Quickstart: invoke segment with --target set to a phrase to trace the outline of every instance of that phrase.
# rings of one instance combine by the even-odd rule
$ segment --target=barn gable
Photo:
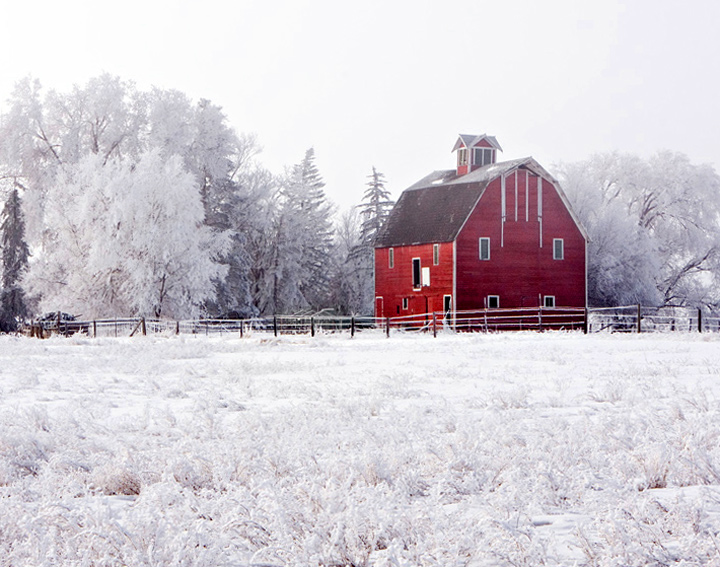
[[[387,247],[439,242],[449,242],[454,240],[478,202],[488,184],[499,177],[506,176],[517,169],[526,169],[537,175],[549,180],[555,185],[569,209],[569,203],[552,176],[530,157],[510,161],[488,165],[464,175],[457,175],[456,170],[447,170],[435,171],[414,184],[401,195],[376,243],[376,247]],[[575,219],[584,235],[584,230]]]

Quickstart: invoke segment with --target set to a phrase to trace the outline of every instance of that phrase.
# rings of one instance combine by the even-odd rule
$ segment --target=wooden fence
[[[562,307],[549,308],[488,309],[472,311],[458,311],[451,315],[437,312],[389,318],[337,316],[285,315],[266,318],[228,319],[204,319],[181,321],[135,318],[82,321],[57,319],[31,323],[29,333],[33,336],[43,337],[52,334],[70,335],[80,333],[92,337],[127,337],[150,334],[216,335],[233,334],[240,337],[260,333],[273,335],[347,333],[352,336],[360,332],[382,332],[388,336],[395,332],[436,334],[443,332],[482,332],[568,330],[588,333],[605,332],[720,332],[720,316],[704,314],[699,309],[662,307],[625,306],[609,308],[591,308],[587,309]]]
[[[588,332],[614,332],[635,333],[658,332],[720,332],[720,316],[715,313],[705,313],[700,309],[684,307],[652,307],[636,305],[605,308],[593,308],[588,310]]]

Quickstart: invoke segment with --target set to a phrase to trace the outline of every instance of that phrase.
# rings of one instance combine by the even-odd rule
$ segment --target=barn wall
[[[382,312],[378,312],[377,302],[375,317],[394,317],[443,310],[443,295],[452,295],[453,242],[440,243],[440,265],[433,265],[433,243],[393,248],[395,257],[394,268],[389,268],[388,254],[389,248],[379,248],[375,250],[375,296],[382,296]],[[420,258],[422,267],[430,267],[430,286],[417,289],[413,288],[412,258]],[[408,309],[404,310],[402,306],[402,298],[408,298]]]
[[[489,185],[459,236],[457,242],[457,296],[457,308],[461,310],[484,308],[487,295],[499,295],[501,307],[539,306],[539,296],[554,295],[558,306],[585,306],[585,241],[553,185],[545,178],[542,183],[542,224],[538,218],[538,177],[521,170],[508,176],[505,185],[505,223],[502,219],[502,183],[499,178]],[[489,237],[491,241],[491,258],[487,262],[479,259],[479,237]],[[553,238],[564,238],[564,260],[553,260]]]

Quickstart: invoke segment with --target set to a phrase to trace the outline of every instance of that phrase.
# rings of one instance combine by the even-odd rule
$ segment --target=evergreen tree
[[[374,248],[375,242],[386,222],[394,203],[390,199],[390,193],[385,187],[385,177],[373,166],[362,201],[358,207],[361,217],[359,236],[359,242],[351,248],[343,267],[344,272],[342,277],[343,285],[339,287],[345,291],[345,295],[350,294],[343,299],[353,313],[371,314],[373,310],[374,284]]]
[[[394,204],[390,199],[390,193],[385,187],[385,179],[383,174],[377,171],[373,165],[364,195],[362,204],[359,206],[362,217],[362,221],[360,238],[363,245],[373,247],[377,237],[384,225]]]
[[[328,305],[331,267],[331,253],[333,242],[333,228],[331,222],[332,207],[328,203],[323,189],[325,185],[316,167],[314,150],[310,147],[301,163],[294,166],[282,190],[282,204],[274,225],[277,249],[274,258],[274,295],[276,306],[286,312],[307,308],[319,309]]]
[[[2,282],[2,293],[0,297],[0,332],[11,332],[17,330],[18,322],[27,316],[27,310],[24,293],[20,285],[20,281],[27,266],[29,254],[28,247],[25,241],[25,228],[21,205],[21,199],[16,186],[11,192],[2,211],[0,229],[2,248],[2,261],[3,265]]]

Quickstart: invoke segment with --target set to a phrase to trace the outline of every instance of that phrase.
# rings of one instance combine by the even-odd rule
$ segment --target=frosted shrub
[[[267,566],[422,566],[493,567],[509,565],[711,565],[720,523],[717,488],[720,483],[720,418],[715,401],[718,389],[703,368],[687,365],[718,345],[685,337],[677,344],[661,337],[603,338],[548,333],[543,335],[416,337],[327,337],[315,344],[306,337],[272,339],[153,338],[77,342],[58,340],[18,343],[22,358],[0,348],[3,396],[0,400],[0,565]],[[640,345],[653,357],[684,366],[670,384],[650,388],[654,370],[628,377],[625,357],[635,356]],[[611,403],[591,399],[606,386],[622,393]],[[24,358],[37,358],[33,383],[23,378]],[[559,364],[572,356],[577,364]],[[595,369],[603,359],[602,378]],[[498,394],[512,394],[502,404]]]
[[[99,492],[106,495],[119,495],[132,496],[140,494],[141,488],[141,484],[139,476],[133,471],[125,467],[111,464],[97,468],[93,473],[92,478],[91,490]]]

